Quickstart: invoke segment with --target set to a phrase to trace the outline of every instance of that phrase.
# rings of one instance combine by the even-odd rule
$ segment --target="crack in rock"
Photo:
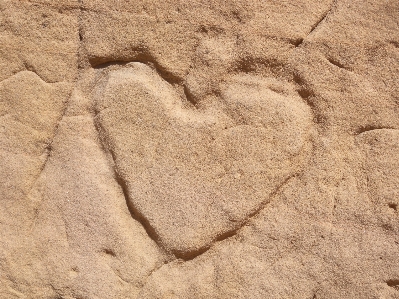
[[[112,168],[114,172],[114,176],[116,181],[120,187],[124,196],[128,209],[133,219],[139,222],[145,230],[147,234],[158,246],[160,248],[168,254],[172,255],[177,258],[187,261],[191,260],[201,255],[206,252],[217,242],[223,241],[236,235],[239,230],[243,227],[254,217],[260,213],[275,195],[289,180],[297,175],[297,172],[289,176],[278,186],[275,189],[266,199],[261,202],[257,208],[244,218],[246,219],[238,222],[233,229],[228,230],[215,236],[212,241],[206,245],[200,247],[196,249],[186,251],[170,250],[164,246],[160,237],[155,228],[151,224],[150,222],[140,210],[136,208],[130,195],[129,187],[126,181],[120,173],[117,164],[117,158],[113,149],[109,147],[103,136],[106,136],[106,131],[99,119],[99,112],[98,110],[94,117],[94,122],[102,144],[103,149],[108,152],[111,159]],[[125,66],[126,62],[118,62],[114,63],[106,63],[106,65],[102,65],[100,68],[110,67],[114,65],[121,66]]]
[[[312,26],[308,34],[303,38],[298,40],[295,44],[296,48],[297,47],[301,46],[306,39],[321,25],[326,18],[331,12],[334,7],[336,7],[337,0],[333,0],[331,4],[329,9],[324,13],[322,15]]]
[[[232,237],[254,217],[260,213],[275,195],[289,180],[297,175],[297,172],[286,177],[283,182],[276,187],[267,197],[260,202],[260,204],[241,220],[235,220],[235,224],[233,228],[227,230],[217,234],[205,245],[185,250],[171,249],[165,245],[157,230],[150,222],[144,213],[137,208],[134,203],[134,199],[130,197],[131,191],[128,183],[118,168],[117,155],[114,148],[109,144],[109,140],[104,140],[109,134],[103,123],[102,116],[99,114],[109,108],[101,110],[94,108],[94,121],[103,149],[108,155],[114,174],[114,178],[120,187],[123,194],[129,211],[133,219],[139,222],[146,232],[149,237],[155,242],[162,251],[171,256],[187,261],[191,260],[201,255],[206,252],[216,243]],[[99,77],[105,77],[100,74],[108,74],[115,70],[124,69],[130,67],[129,63],[139,63],[147,65],[165,81],[171,85],[177,84],[183,86],[187,102],[191,102],[195,107],[196,103],[190,96],[190,93],[182,79],[175,76],[163,68],[156,62],[155,58],[148,54],[148,51],[144,50],[136,56],[132,61],[109,61],[105,58],[98,58],[89,60],[91,67],[100,71]],[[95,102],[92,107],[96,107]],[[100,79],[95,83],[97,85]]]

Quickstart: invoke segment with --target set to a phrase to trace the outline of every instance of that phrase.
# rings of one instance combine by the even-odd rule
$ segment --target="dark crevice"
[[[330,8],[313,24],[309,32],[306,36],[305,38],[299,39],[298,38],[298,42],[295,44],[293,44],[297,47],[298,47],[313,33],[326,18],[329,15],[333,8],[336,0],[334,0],[331,4]]]
[[[117,10],[103,10],[97,9],[93,7],[85,6],[81,6],[81,10],[85,12],[97,13],[100,14],[106,14],[112,12],[121,13],[121,11]]]
[[[399,291],[399,279],[389,279],[391,280],[387,280],[386,283],[388,286],[393,288]]]
[[[370,125],[366,125],[359,128],[355,131],[355,135],[357,135],[370,131],[374,130],[389,129],[395,129],[392,127],[384,126]]]
[[[225,30],[222,28],[217,26],[211,25],[201,25],[198,30],[201,33],[209,35],[208,34],[216,35],[223,34]]]
[[[381,227],[382,228],[387,231],[395,231],[394,227],[390,224],[382,224]]]
[[[388,204],[389,208],[390,208],[396,211],[398,210],[398,204],[394,203],[390,203]]]
[[[29,0],[25,2],[27,2],[33,6],[34,7],[44,7],[49,8],[54,10],[58,10],[59,13],[63,13],[63,11],[72,11],[77,9],[78,7],[77,5],[71,4],[63,4],[57,5],[52,4],[48,1],[44,2],[38,1],[33,1]]]
[[[122,67],[126,65],[131,62],[135,62],[133,61],[128,61],[116,60],[112,60],[94,66],[92,65],[93,68],[98,69],[105,69],[112,66],[122,66]]]
[[[99,122],[98,117],[94,117],[94,122],[96,130],[99,136],[100,144],[104,152],[108,152],[112,159],[112,168],[115,180],[120,187],[122,192],[129,212],[132,218],[139,222],[146,232],[149,237],[153,240],[164,253],[171,253],[164,247],[160,241],[160,238],[158,234],[141,212],[136,208],[130,199],[129,192],[129,188],[127,184],[120,174],[117,167],[116,160],[116,156],[113,150],[107,147],[103,141],[102,135],[100,132],[104,131]]]
[[[153,240],[161,247],[160,242],[160,238],[158,234],[155,229],[151,226],[149,222],[139,210],[135,207],[130,199],[128,186],[123,178],[119,175],[118,171],[114,165],[114,170],[115,178],[117,182],[121,188],[122,191],[129,211],[133,219],[137,221],[142,225],[149,237]],[[112,150],[110,152],[113,158],[115,164],[115,156]]]
[[[54,299],[64,299],[64,298],[61,294],[63,293],[62,290],[61,290],[58,288],[54,287],[54,286],[51,282],[49,285],[55,294],[55,295]]]
[[[290,44],[294,45],[296,47],[300,46],[303,42],[304,40],[304,38],[296,38],[298,39],[293,39],[289,40]]]
[[[305,80],[299,75],[295,73],[294,74],[293,79],[296,84],[298,85],[298,89],[297,90],[298,94],[309,107],[311,108],[313,116],[313,121],[318,124],[321,124],[326,122],[325,116],[322,115],[315,102],[314,102],[316,98],[314,93],[312,89],[309,88],[305,82]]]
[[[116,60],[109,58],[89,58],[89,62],[92,67],[96,69],[103,69],[113,65],[117,65],[124,66],[129,63],[135,62],[139,62],[148,65],[157,71],[158,74],[166,81],[171,84],[183,84],[183,79],[169,71],[164,67],[150,54],[146,48],[140,47],[133,50],[136,53],[133,58]]]
[[[188,102],[189,102],[195,106],[197,106],[198,102],[197,101],[190,91],[187,87],[188,86],[184,85],[183,88],[185,96]]]
[[[295,72],[293,75],[293,80],[297,85],[301,86],[305,85],[305,81],[298,72]]]
[[[103,249],[102,251],[106,254],[112,256],[112,257],[116,257],[116,255],[114,251],[110,249]]]
[[[303,38],[301,37],[293,38],[295,37],[284,37],[276,35],[272,35],[268,34],[267,35],[263,35],[263,37],[274,41],[278,41],[286,43],[288,43],[295,46],[296,47],[302,43],[303,42]]]
[[[308,36],[314,31],[318,28],[318,27],[326,18],[329,14],[333,8],[336,0],[335,0],[331,3],[330,7],[319,19],[311,28],[310,33],[309,31]]]
[[[69,100],[64,103],[64,106],[60,116],[57,122],[55,127],[53,136],[51,138],[47,143],[44,152],[46,155],[45,159],[36,178],[34,180],[30,188],[29,193],[31,192],[34,187],[36,183],[40,178],[47,165],[48,162],[51,156],[53,148],[53,143],[58,133],[60,125],[66,113],[69,104]],[[69,94],[68,99],[72,98],[71,97],[71,94]]]
[[[83,5],[83,0],[78,0],[79,9],[78,24],[79,27],[78,28],[79,38],[81,42],[83,39],[82,28],[83,30],[82,21]]]
[[[331,7],[327,12],[323,14],[319,20],[312,26],[310,32],[309,31],[308,36],[315,30],[316,30],[316,29],[325,19],[331,10]]]
[[[208,251],[215,243],[228,239],[235,236],[238,232],[245,224],[246,222],[245,223],[234,229],[220,234],[209,244],[205,246],[198,249],[187,252],[183,251],[177,251],[177,250],[173,252],[175,256],[185,261],[187,261],[192,260]]]
[[[142,283],[140,283],[141,287],[144,288],[152,275],[158,271],[164,266],[168,264],[173,261],[164,261],[163,263],[159,264],[151,270],[150,271],[146,277],[144,279]]]
[[[258,208],[247,216],[245,221],[243,221],[235,228],[229,231],[220,234],[214,239],[213,239],[211,243],[199,249],[188,252],[175,251],[174,253],[176,257],[186,261],[192,260],[208,251],[210,249],[218,242],[223,241],[236,236],[239,231],[244,227],[266,207],[270,200],[274,198],[281,190],[290,180],[299,174],[293,174],[285,179],[269,196],[267,200],[261,204]]]
[[[189,261],[192,260],[208,251],[211,247],[211,244],[206,246],[195,250],[189,251],[188,252],[186,251],[174,250],[173,253],[176,257],[180,259],[185,261]]]
[[[104,69],[115,66],[124,67],[131,63],[137,62],[145,64],[149,66],[156,71],[159,76],[171,85],[176,86],[178,85],[183,86],[183,92],[185,96],[186,100],[197,108],[198,102],[194,95],[190,91],[188,87],[183,83],[183,79],[178,77],[170,72],[161,67],[158,63],[154,62],[155,60],[149,56],[145,55],[138,55],[136,60],[130,60],[126,61],[122,60],[115,60],[104,62],[100,64],[95,64],[94,68],[99,70]]]
[[[267,59],[263,58],[246,56],[246,57],[239,58],[235,64],[234,72],[235,71],[247,73],[255,72],[263,68],[268,68],[266,69],[274,70],[280,68],[284,68],[284,65],[280,62],[276,60],[272,59]]]
[[[96,64],[93,68],[101,70],[101,69],[105,69],[111,67],[111,68],[115,66],[120,67],[124,67],[131,63],[137,62],[138,63],[142,63],[149,66],[156,71],[159,76],[163,79],[170,84],[174,86],[178,86],[179,85],[183,87],[183,92],[187,101],[197,108],[198,102],[194,95],[190,91],[188,87],[184,84],[182,79],[174,75],[168,71],[162,68],[158,63],[154,63],[152,59],[148,59],[147,55],[141,59],[131,60],[127,61],[121,60],[114,60],[105,62],[100,64]]]
[[[345,68],[342,64],[335,60],[331,58],[326,59],[332,64],[340,68]]]
[[[328,61],[333,65],[338,67],[339,68],[344,69],[350,71],[352,71],[347,67],[346,67],[342,64],[336,60],[332,58],[327,58]]]
[[[309,101],[309,98],[314,94],[311,91],[305,88],[301,88],[297,90],[297,91],[300,97],[305,100],[310,107],[314,108],[314,106],[315,106],[313,102]]]
[[[140,223],[143,228],[146,232],[149,238],[155,242],[159,249],[165,256],[169,257],[169,259],[164,261],[163,263],[152,269],[148,275],[145,280],[146,281],[157,271],[164,265],[176,259],[177,257],[173,255],[173,253],[166,249],[160,241],[160,238],[158,234],[141,212],[136,208],[130,199],[129,192],[129,188],[125,181],[119,173],[117,168],[116,161],[116,157],[114,152],[106,146],[101,133],[104,130],[98,120],[98,117],[94,117],[94,125],[97,132],[100,143],[99,145],[105,153],[109,153],[111,157],[112,161],[111,169],[112,169],[116,183],[120,186],[123,195],[129,212],[132,218]],[[115,256],[115,254],[112,250],[110,255]],[[143,286],[147,283],[144,281]],[[97,114],[99,113],[97,110]],[[104,250],[106,254],[107,252]],[[122,280],[122,278],[118,275]]]
[[[78,22],[78,35],[79,43],[77,57],[78,55],[78,69],[82,69],[87,67],[88,65],[87,57],[87,53],[86,49],[84,45],[84,38],[85,38],[83,22],[83,11],[84,13],[83,4],[83,0],[78,0],[79,7]]]
[[[32,72],[38,76],[43,82],[48,83],[57,83],[57,81],[46,81],[45,78],[44,78],[37,72],[35,67],[29,63],[25,61],[23,63],[25,69],[28,71]]]
[[[240,23],[241,23],[243,22],[242,17],[241,17],[239,12],[237,11],[232,11],[231,14],[234,19]]]
[[[399,48],[399,42],[398,41],[394,41],[392,40],[388,42],[393,45],[395,48]]]
[[[252,72],[256,70],[256,61],[250,58],[244,58],[242,59],[241,59],[237,62],[236,67],[237,71],[243,72],[247,73]]]
[[[298,176],[298,173],[294,173],[286,178],[269,196],[269,198],[270,200],[275,197],[290,180]],[[270,201],[267,201],[262,204],[253,212],[249,214],[247,220],[240,226],[242,227],[246,225],[249,221],[260,213],[266,206]]]

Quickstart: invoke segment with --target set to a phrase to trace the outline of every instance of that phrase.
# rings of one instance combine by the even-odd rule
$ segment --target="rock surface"
[[[113,298],[399,298],[399,3],[394,0],[363,0],[283,1],[267,0],[235,1],[59,0],[0,0],[0,298],[86,299]]]

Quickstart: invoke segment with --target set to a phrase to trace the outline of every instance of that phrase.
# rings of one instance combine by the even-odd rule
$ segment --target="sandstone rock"
[[[86,0],[38,1],[2,0],[0,7],[0,298],[84,299],[93,298],[399,298],[399,55],[399,4],[395,1],[348,0],[300,1],[121,1]]]
[[[100,131],[115,161],[117,175],[138,218],[145,219],[147,229],[169,250],[180,256],[192,255],[210,246],[211,242],[237,229],[268,202],[269,197],[290,177],[299,172],[304,162],[309,146],[311,119],[311,110],[296,93],[279,94],[271,90],[267,81],[246,75],[234,77],[222,87],[221,98],[226,103],[223,108],[204,108],[184,107],[177,92],[149,67],[139,63],[133,63],[124,69],[110,72],[107,78],[93,94],[97,105],[97,120]]]

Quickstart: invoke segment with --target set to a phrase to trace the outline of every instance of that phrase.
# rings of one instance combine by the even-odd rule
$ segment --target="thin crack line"
[[[313,33],[326,18],[330,13],[335,5],[336,1],[337,0],[334,0],[331,5],[329,9],[330,10],[327,10],[311,28],[310,33],[309,31],[308,36]]]
[[[103,137],[107,130],[103,128],[99,119],[101,111],[94,111],[97,109],[93,109],[94,114],[93,118],[100,142],[104,152],[109,154],[108,156],[114,173],[114,177],[121,189],[123,194],[129,211],[132,217],[141,224],[147,233],[147,234],[158,246],[164,252],[169,255],[184,261],[189,261],[206,252],[216,243],[232,237],[254,217],[264,209],[265,207],[286,183],[293,177],[297,175],[296,173],[289,176],[272,192],[264,202],[260,203],[260,205],[243,220],[238,223],[236,228],[221,233],[215,236],[211,242],[198,249],[187,252],[184,251],[170,250],[163,245],[159,235],[155,229],[141,212],[134,205],[129,195],[129,187],[121,174],[116,161],[117,161],[115,152],[109,147]],[[128,63],[126,62],[109,62],[93,67],[100,69],[114,65],[119,65],[123,67]],[[160,76],[166,81],[167,81],[161,74]]]
[[[178,260],[177,257],[163,246],[159,239],[159,237],[155,231],[151,226],[148,221],[134,206],[130,199],[127,185],[119,173],[117,168],[116,161],[115,153],[110,149],[106,145],[102,137],[101,133],[103,129],[98,119],[98,115],[93,116],[94,127],[95,127],[100,145],[104,153],[109,153],[110,158],[106,159],[109,161],[110,167],[112,169],[115,181],[120,187],[126,203],[126,205],[130,214],[133,219],[140,223],[143,228],[146,232],[148,236],[157,246],[163,256],[169,258],[159,265],[155,266],[147,275],[143,280],[141,284],[143,289],[151,276],[161,268],[166,265],[170,263]]]
[[[142,289],[144,289],[151,277],[162,268],[168,264],[172,262],[178,262],[183,260],[185,262],[192,260],[206,252],[211,249],[215,246],[220,242],[231,239],[235,236],[251,221],[264,210],[269,203],[274,199],[274,197],[278,195],[283,188],[283,187],[287,185],[290,180],[298,176],[301,173],[295,173],[286,178],[270,195],[269,200],[264,202],[258,209],[249,215],[247,219],[243,222],[241,224],[238,228],[234,230],[229,232],[229,235],[221,239],[218,239],[212,242],[208,248],[202,252],[195,256],[189,259],[178,259],[167,262],[157,267],[150,271],[150,272],[145,279],[145,281],[142,286]]]
[[[57,122],[57,123],[54,134],[49,143],[47,144],[45,152],[46,156],[45,160],[42,165],[38,174],[31,185],[29,190],[27,194],[26,193],[27,198],[31,193],[34,188],[41,177],[46,167],[51,156],[52,150],[52,145],[55,139],[59,132],[59,128],[61,123],[64,118],[72,96],[72,92],[70,93],[69,99],[66,103],[63,109],[61,116]],[[43,204],[42,200],[37,207],[35,209],[35,213],[34,218],[32,222],[31,231],[35,228],[37,219],[38,219],[39,215],[39,211]]]
[[[304,41],[309,38],[309,37],[323,22],[330,14],[333,9],[333,8],[337,6],[337,0],[333,0],[331,4],[329,9],[323,14],[311,28],[308,34],[301,40],[299,40],[295,46],[298,47],[303,44]]]
[[[376,130],[399,130],[399,129],[392,126],[387,126],[369,125],[365,125],[360,127],[355,131],[354,135],[360,135],[364,133]]]
[[[61,81],[49,82],[45,81],[36,71],[29,67],[28,68],[25,62],[24,65],[25,69],[20,70],[4,79],[0,81],[0,83],[2,83],[23,72],[29,72],[33,73],[42,81],[47,84],[54,84],[64,82],[66,81]]]
[[[244,221],[241,222],[237,228],[228,231],[216,237],[209,245],[199,249],[194,252],[190,252],[177,257],[185,261],[189,261],[194,259],[203,254],[212,248],[217,244],[222,241],[230,239],[236,236],[244,227],[248,225],[249,222],[261,213],[274,198],[289,181],[299,175],[299,173],[294,173],[286,178],[269,196],[267,200],[260,204],[258,208],[247,216]]]
[[[25,61],[24,60],[23,64],[27,72],[28,71],[33,72],[35,74],[44,82],[47,83],[57,83],[60,81],[52,82],[48,82],[45,80],[44,79],[36,70],[33,65],[31,65]]]
[[[40,178],[51,156],[52,150],[52,146],[55,139],[59,132],[60,124],[64,118],[72,96],[72,90],[69,96],[69,98],[66,102],[63,108],[61,115],[57,121],[57,123],[55,127],[54,133],[50,140],[46,145],[45,151],[43,152],[47,155],[40,169],[40,171],[38,175],[35,179],[30,188],[28,195],[30,194],[36,183]]]
[[[101,132],[104,130],[98,120],[98,116],[93,117],[94,123],[102,149],[106,153],[108,153],[112,160],[110,162],[110,166],[113,171],[115,181],[120,187],[130,214],[133,219],[139,222],[146,232],[149,238],[154,241],[163,254],[166,256],[172,257],[172,260],[176,259],[172,252],[166,249],[161,242],[159,236],[155,230],[150,224],[149,222],[133,204],[130,199],[128,187],[125,181],[120,174],[117,167],[115,154],[112,149],[108,148],[103,140]]]
[[[44,153],[46,156],[37,176],[33,181],[26,196],[30,195],[36,184],[41,177],[45,169],[52,154],[52,147],[53,143],[59,132],[61,122],[62,122],[66,114],[75,88],[71,88],[71,91],[68,97],[68,99],[65,103],[60,116],[57,121],[55,128],[54,133],[50,141],[46,145]],[[36,207],[33,221],[31,230],[33,230],[39,215],[39,210],[43,204],[43,202],[41,202],[38,207]],[[28,71],[35,73],[41,80],[48,84],[52,84],[45,81],[38,75],[34,69],[28,69]],[[77,54],[75,55],[79,56],[79,50],[80,46],[79,45]],[[26,69],[28,67],[25,61],[24,65]],[[75,85],[79,80],[79,75],[76,80]],[[53,83],[58,83],[57,81]]]
[[[217,243],[233,237],[255,217],[260,213],[289,181],[290,180],[298,175],[297,173],[291,175],[284,180],[268,197],[258,208],[247,216],[245,220],[241,222],[237,228],[230,230],[219,235],[209,244],[195,251],[187,252],[181,252],[171,251],[164,247],[156,231],[142,213],[135,207],[130,199],[129,192],[129,188],[118,170],[116,162],[116,155],[111,149],[107,148],[103,140],[101,132],[104,130],[98,120],[98,114],[94,119],[95,126],[99,136],[99,139],[104,150],[110,154],[112,160],[111,162],[115,180],[120,187],[124,196],[128,209],[132,217],[142,225],[148,235],[166,255],[173,256],[172,260],[179,259],[185,261],[191,260],[201,255],[209,250]]]
[[[69,95],[68,99],[64,105],[62,112],[59,118],[55,127],[54,133],[51,139],[46,145],[46,147],[44,153],[46,156],[44,161],[39,171],[39,173],[33,181],[33,182],[30,187],[28,193],[27,191],[26,196],[29,196],[34,188],[36,184],[41,177],[46,167],[51,156],[52,150],[52,145],[59,132],[60,125],[64,118],[66,114],[72,95],[73,90]],[[35,213],[34,218],[32,224],[31,230],[32,232],[34,228],[39,215],[39,211],[40,207],[44,204],[41,202],[38,207],[35,208]]]
[[[142,225],[148,235],[166,255],[172,255],[173,259],[179,259],[185,261],[191,260],[201,255],[209,250],[217,243],[233,237],[267,206],[270,202],[287,183],[290,180],[299,174],[295,173],[289,176],[272,192],[264,202],[260,204],[258,208],[248,215],[236,228],[220,234],[208,244],[194,251],[187,252],[171,251],[164,247],[156,230],[152,227],[150,223],[140,211],[135,207],[130,199],[128,186],[118,170],[116,160],[116,156],[113,150],[108,148],[103,140],[101,132],[104,130],[98,120],[99,115],[94,117],[94,123],[99,136],[100,141],[104,151],[109,152],[112,160],[112,168],[114,173],[114,177],[121,189],[123,194],[129,211],[132,217]]]
[[[143,279],[143,283],[141,283],[141,289],[143,290],[152,276],[162,268],[167,265],[173,262],[174,261],[179,261],[176,259],[171,261],[162,263],[162,264],[155,267],[151,270],[150,271],[147,276]]]

